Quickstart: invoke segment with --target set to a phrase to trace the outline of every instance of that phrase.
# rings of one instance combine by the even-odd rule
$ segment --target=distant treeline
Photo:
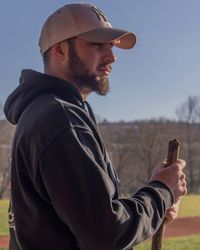
[[[153,120],[136,121],[132,122],[109,122],[105,120],[99,122],[98,126],[108,150],[112,162],[119,176],[121,192],[125,195],[132,193],[145,184],[150,179],[153,169],[158,165],[160,161],[166,158],[167,151],[167,147],[169,139],[177,138],[181,144],[180,157],[187,161],[186,173],[187,173],[188,186],[189,192],[196,193],[200,193],[200,124],[195,122],[181,121],[172,121],[163,119]],[[13,126],[5,120],[0,120],[0,198],[9,196],[10,162],[10,149],[15,127]]]
[[[134,192],[140,187],[144,185],[150,179],[153,170],[159,163],[161,161],[167,157],[168,140],[176,138],[181,142],[180,154],[180,158],[185,159],[187,163],[187,166],[185,170],[187,174],[188,187],[188,191],[192,193],[200,193],[200,125],[194,123],[178,122],[161,119],[159,120],[155,120],[115,123],[105,122],[98,124],[108,149],[110,156],[119,176],[122,193],[126,194]]]

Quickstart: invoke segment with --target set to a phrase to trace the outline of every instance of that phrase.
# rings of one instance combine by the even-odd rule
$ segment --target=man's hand
[[[165,223],[168,224],[174,221],[178,216],[180,201],[179,201],[172,206],[172,207],[167,210],[165,218]]]
[[[186,176],[183,170],[186,165],[186,162],[183,160],[179,159],[169,166],[168,167],[164,167],[166,166],[166,161],[163,161],[158,168],[155,169],[153,174],[151,178],[151,181],[155,180],[163,182],[171,191],[174,199],[174,202],[175,204],[180,201],[183,196],[187,194]]]

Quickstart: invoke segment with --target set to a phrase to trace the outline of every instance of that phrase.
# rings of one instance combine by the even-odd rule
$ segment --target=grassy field
[[[170,238],[163,242],[163,249],[166,250],[199,250],[200,248],[200,236],[190,236],[186,237]],[[151,243],[152,242],[148,241],[135,247],[134,250],[147,250],[151,249]],[[0,250],[9,250],[5,248],[4,248],[0,248]]]
[[[200,249],[200,235],[196,236],[181,237],[175,238],[168,238],[168,239],[164,241],[164,250],[184,250],[189,249],[196,250]],[[187,195],[182,201],[182,203],[180,209],[179,217],[190,217],[199,216],[200,218],[200,195]],[[8,235],[8,227],[7,223],[8,219],[7,213],[9,201],[7,200],[0,200],[0,235]],[[150,241],[147,241],[135,247],[136,250],[149,250],[150,248]],[[0,248],[0,250],[8,250],[6,249]]]
[[[194,235],[196,236],[179,237],[169,238],[163,241],[163,249],[166,250],[199,250],[200,248],[200,235]],[[151,249],[151,241],[147,241],[135,247],[134,250],[147,250]]]
[[[184,197],[180,206],[179,218],[180,217],[192,217],[196,216],[200,217],[200,195],[187,195],[185,198]]]
[[[190,217],[199,216],[200,218],[200,195],[187,195],[182,201],[180,208],[179,217]],[[0,235],[7,235],[8,233],[8,228],[7,223],[8,219],[7,215],[8,205],[9,204],[8,200],[0,200]]]
[[[9,203],[8,200],[0,200],[0,235],[8,235],[8,208]]]
[[[179,237],[175,237],[164,240],[163,245],[163,249],[166,250],[189,250],[187,249],[195,250],[199,250],[200,248],[200,235],[193,235],[195,236]],[[196,216],[200,217],[200,195],[187,195],[182,201],[182,202],[180,206],[179,217],[192,217]],[[136,250],[147,250],[151,249],[151,241],[147,240],[147,241],[139,245],[134,248]]]

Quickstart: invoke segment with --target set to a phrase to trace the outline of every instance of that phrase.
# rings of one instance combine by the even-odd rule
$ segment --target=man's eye
[[[93,46],[99,47],[103,47],[105,45],[102,43],[92,43]]]

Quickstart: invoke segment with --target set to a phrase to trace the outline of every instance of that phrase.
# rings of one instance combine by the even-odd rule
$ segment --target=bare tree
[[[11,146],[3,144],[5,145],[0,145],[0,199],[2,199],[6,193],[7,194],[8,194],[10,178],[10,147]]]
[[[179,120],[185,124],[184,128],[183,139],[185,148],[187,164],[187,170],[189,186],[189,191],[191,192],[195,192],[196,190],[196,183],[200,181],[200,176],[199,167],[197,164],[199,165],[199,161],[198,164],[195,159],[196,159],[200,152],[199,153],[200,144],[199,146],[200,135],[199,131],[200,127],[200,97],[198,96],[189,96],[186,101],[179,106],[176,111],[177,117],[178,115]]]
[[[161,120],[141,121],[137,122],[116,124],[115,125],[111,124],[103,129],[103,135],[106,141],[107,147],[112,157],[113,162],[121,181],[120,185],[121,189],[124,194],[131,193],[135,191],[146,183],[150,178],[152,174],[153,169],[158,165],[160,161],[166,158],[168,141],[170,139],[177,138],[177,124],[173,122],[169,122],[163,119]]]
[[[138,131],[135,138],[137,142],[137,149],[136,153],[137,161],[139,165],[140,171],[138,178],[141,183],[144,183],[149,180],[152,174],[154,168],[159,164],[161,160],[165,159],[167,155],[167,147],[169,139],[173,139],[174,137],[178,137],[177,132],[176,124],[163,120],[152,120],[150,121],[142,122],[138,123]]]
[[[0,119],[1,121],[4,117],[3,106],[3,104],[0,100]]]
[[[190,124],[199,123],[200,121],[200,96],[189,96],[186,101],[179,106],[176,110],[176,113],[180,121]]]
[[[11,141],[13,136],[14,130],[14,126],[4,119],[3,109],[3,105],[4,104],[0,103],[0,199],[8,195],[9,186],[10,178],[10,155]]]
[[[132,127],[133,126],[128,123],[121,122],[117,123],[109,123],[105,121],[100,126],[101,131],[105,141],[109,154],[110,157],[114,167],[117,172],[118,177],[119,175],[120,184],[119,182],[120,189],[124,194],[129,192],[130,183],[129,183],[131,176],[126,172],[129,170],[130,162],[131,156],[130,158],[130,153],[132,150],[132,141],[133,131]],[[132,185],[133,187],[134,180],[132,177]]]
[[[160,161],[167,157],[168,140],[176,138],[180,141],[181,145],[180,157],[187,160],[187,165],[186,169],[188,172],[189,192],[200,192],[200,167],[198,166],[200,161],[200,156],[199,152],[200,148],[200,127],[197,118],[200,113],[198,106],[195,106],[195,116],[184,113],[184,119],[190,117],[190,122],[186,123],[182,118],[180,122],[163,119],[128,122],[122,122],[114,123],[106,121],[99,126],[106,144],[114,166],[121,180],[120,186],[123,194],[132,193],[142,186],[148,181],[152,174],[153,169],[158,165]],[[185,110],[191,110],[191,107],[189,108]]]

